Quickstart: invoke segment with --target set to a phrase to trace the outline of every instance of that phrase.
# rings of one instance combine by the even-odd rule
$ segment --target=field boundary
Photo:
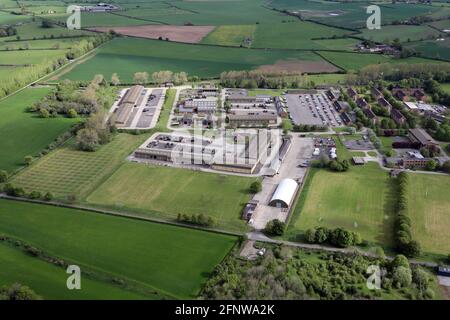
[[[195,229],[201,231],[240,237],[245,235],[244,231],[243,233],[238,232],[215,228],[207,228],[200,226],[190,224],[186,224],[174,221],[167,220],[136,214],[130,212],[96,208],[84,205],[70,204],[65,203],[57,201],[47,201],[24,198],[15,197],[9,196],[3,193],[0,193],[0,199],[4,199],[12,201],[18,201],[38,204],[49,205],[57,207],[67,208],[80,210],[93,213],[101,214],[138,220],[169,225],[185,228]]]

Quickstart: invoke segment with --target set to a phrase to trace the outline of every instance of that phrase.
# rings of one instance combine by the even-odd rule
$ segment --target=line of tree
[[[220,75],[220,82],[222,86],[233,88],[245,88],[249,89],[260,88],[296,88],[308,86],[307,82],[307,78],[296,72],[291,73],[282,71],[276,72],[266,72],[258,70],[251,71],[234,71],[222,72]]]
[[[153,72],[151,76],[152,82],[159,85],[172,82],[176,85],[180,85],[185,84],[188,80],[188,74],[184,72],[174,73],[168,70]],[[138,84],[144,85],[143,84],[149,83],[149,74],[146,72],[136,72],[133,77],[133,83]]]
[[[402,170],[397,176],[394,181],[397,199],[395,211],[396,213],[394,227],[394,237],[397,251],[409,257],[418,257],[421,253],[421,247],[419,243],[412,239],[411,220],[407,213],[408,199],[407,193],[408,181],[408,174]]]
[[[311,163],[312,167],[319,168],[327,168],[332,171],[339,172],[345,172],[349,170],[350,166],[350,162],[346,159],[341,160],[337,159],[332,159],[331,161],[327,154],[322,154],[319,160],[313,160]]]
[[[201,214],[195,215],[195,214],[190,216],[186,214],[178,214],[176,220],[179,222],[197,225],[201,226],[210,227],[214,225],[215,223],[214,219],[212,217]]]
[[[86,53],[102,43],[110,39],[109,35],[100,34],[100,35],[81,40],[81,41],[73,45],[71,49],[65,53],[61,53],[61,56],[53,59],[46,59],[39,63],[21,68],[19,68],[15,71],[12,71],[10,77],[3,80],[0,84],[0,98],[5,96],[26,85],[54,71],[67,63],[68,60],[76,58]]]
[[[307,230],[304,235],[304,239],[309,243],[322,244],[326,243],[335,246],[343,248],[347,247],[361,244],[363,241],[361,235],[357,232],[350,231],[342,228],[329,229],[325,227],[318,227],[316,228],[311,228]]]
[[[10,183],[6,183],[2,188],[3,192],[4,192],[9,196],[16,197],[27,198],[35,200],[40,200],[51,201],[54,197],[52,193],[50,192],[42,193],[39,191],[35,191],[27,192],[21,187],[14,186]]]

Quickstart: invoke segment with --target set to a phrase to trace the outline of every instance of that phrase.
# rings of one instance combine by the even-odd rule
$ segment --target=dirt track
[[[171,41],[190,43],[198,43],[209,33],[216,27],[212,26],[183,26],[161,25],[145,25],[141,26],[117,27],[105,27],[91,28],[94,30],[103,32],[107,32],[113,29],[116,33],[124,35],[133,36],[151,39],[157,39],[161,37],[162,39],[166,40],[166,38]]]

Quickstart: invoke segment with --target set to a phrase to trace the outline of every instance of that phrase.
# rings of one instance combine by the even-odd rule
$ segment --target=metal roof
[[[296,191],[298,186],[297,182],[295,180],[288,178],[286,178],[281,181],[278,186],[271,199],[269,203],[271,205],[275,205],[279,202],[281,202],[287,207],[291,204]]]

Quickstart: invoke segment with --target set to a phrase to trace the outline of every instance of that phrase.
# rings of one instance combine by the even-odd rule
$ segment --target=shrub
[[[31,199],[40,199],[42,195],[41,194],[39,191],[33,191],[27,196]]]
[[[405,288],[410,286],[412,282],[412,276],[411,271],[410,269],[403,266],[398,266],[395,270],[393,274],[393,279],[394,283],[397,288]]]
[[[7,181],[9,176],[8,175],[7,171],[3,170],[0,170],[0,183],[8,182]]]
[[[285,223],[277,219],[275,219],[268,222],[264,230],[265,232],[266,233],[270,235],[279,236],[283,234],[285,229]]]
[[[24,164],[29,165],[32,163],[33,159],[33,157],[29,155],[28,155],[24,157]]]
[[[255,181],[251,184],[249,189],[250,193],[255,194],[261,191],[262,189],[262,183],[258,180],[259,181]]]
[[[53,194],[51,192],[47,192],[44,196],[44,200],[49,201],[51,201],[53,198]]]
[[[399,254],[400,255],[396,255],[394,259],[391,262],[391,266],[392,270],[393,270],[401,266],[408,268],[410,267],[408,259],[403,255]]]

